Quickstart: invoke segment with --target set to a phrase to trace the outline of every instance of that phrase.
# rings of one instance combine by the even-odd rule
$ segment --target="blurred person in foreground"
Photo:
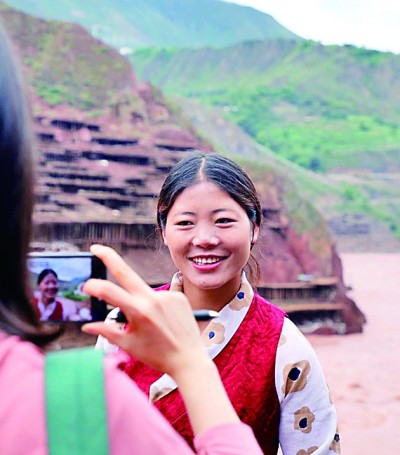
[[[49,454],[45,406],[44,347],[57,336],[56,331],[42,326],[31,302],[27,282],[26,258],[30,236],[32,208],[32,173],[33,169],[29,115],[18,71],[5,33],[0,26],[0,258],[0,377],[1,398],[0,403],[0,453],[7,455]],[[85,288],[87,292],[100,295],[112,304],[118,303],[128,319],[129,329],[123,332],[114,327],[106,327],[101,323],[86,325],[85,332],[100,333],[132,355],[171,375],[177,383],[186,404],[196,438],[195,445],[198,454],[261,454],[250,427],[240,422],[228,399],[215,366],[201,346],[198,328],[187,300],[182,293],[155,293],[109,248],[98,246],[93,248],[93,253],[100,255],[121,286],[105,281],[89,281]],[[117,358],[104,358],[105,394],[110,454],[188,454],[193,452],[126,375],[117,369]]]

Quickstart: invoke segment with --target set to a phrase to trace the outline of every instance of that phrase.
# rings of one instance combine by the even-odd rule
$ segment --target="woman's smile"
[[[193,265],[197,270],[202,271],[211,271],[216,269],[227,257],[228,256],[195,256],[197,257],[189,258],[193,263]]]

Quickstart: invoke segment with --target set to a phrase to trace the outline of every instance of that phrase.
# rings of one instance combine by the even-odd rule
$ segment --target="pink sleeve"
[[[213,427],[197,436],[194,441],[194,444],[198,455],[262,455],[263,453],[258,444],[251,428],[247,425],[243,423],[231,424],[226,424]]]
[[[147,455],[156,454],[193,455],[192,451],[183,439],[175,431],[157,409],[149,404],[147,397],[142,393],[131,379],[117,368],[116,363],[122,359],[118,356],[108,355],[105,362],[106,393],[108,417],[108,421],[111,455],[131,455],[135,453],[142,453]],[[229,424],[213,427],[197,436],[194,443],[198,454],[205,455],[263,455],[251,430],[247,425],[239,423],[237,424]]]

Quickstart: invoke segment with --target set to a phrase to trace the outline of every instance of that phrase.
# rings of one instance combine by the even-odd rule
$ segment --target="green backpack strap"
[[[97,351],[92,348],[84,348],[54,352],[46,354],[45,369],[46,399],[48,446],[49,455],[108,455],[108,440],[103,363],[103,351]]]

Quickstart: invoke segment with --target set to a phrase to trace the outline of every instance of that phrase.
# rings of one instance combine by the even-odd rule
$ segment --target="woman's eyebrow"
[[[232,211],[232,209],[226,208],[218,208],[211,211],[212,214],[217,214],[221,212],[228,212]],[[191,216],[195,216],[196,214],[196,212],[188,211],[184,211],[177,213],[177,216],[183,216],[181,215]]]
[[[234,210],[227,208],[218,208],[220,209],[216,209],[212,211],[213,214],[217,214],[221,212],[231,212]]]

